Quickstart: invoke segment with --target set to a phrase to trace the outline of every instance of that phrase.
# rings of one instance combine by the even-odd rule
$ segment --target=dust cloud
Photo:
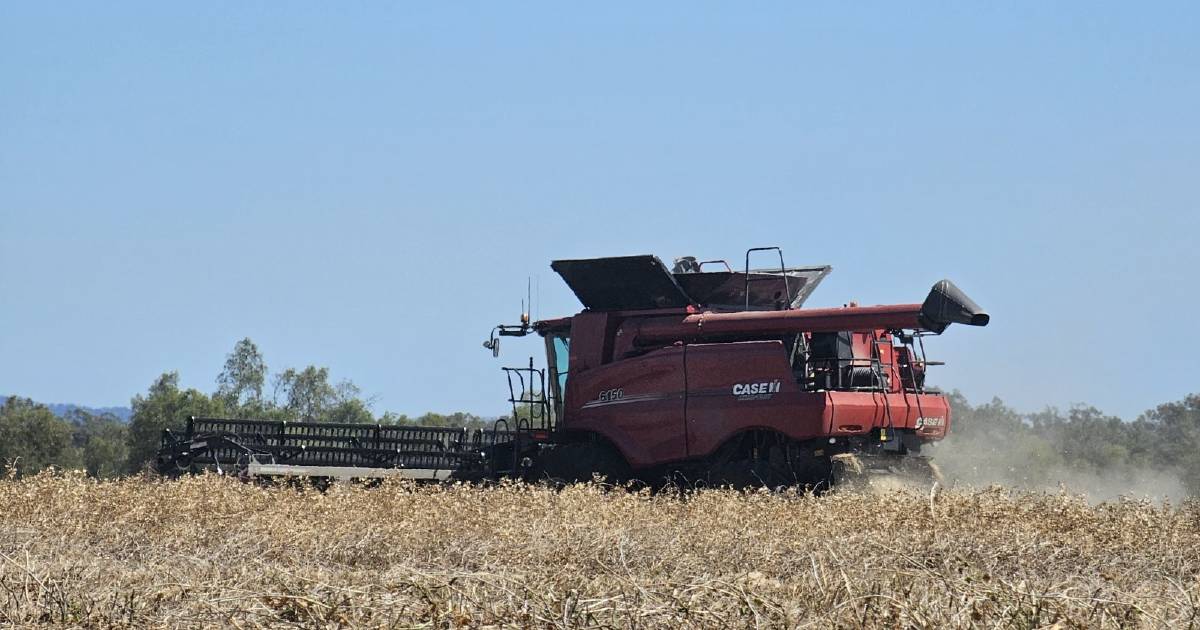
[[[1098,469],[1080,464],[1065,463],[1054,453],[1044,453],[1044,445],[1030,443],[1020,435],[1009,438],[952,435],[927,451],[942,470],[945,485],[953,487],[981,488],[996,485],[1018,489],[1082,495],[1092,502],[1111,501],[1121,499],[1182,500],[1189,496],[1184,484],[1178,476],[1164,471],[1141,467],[1117,466]]]

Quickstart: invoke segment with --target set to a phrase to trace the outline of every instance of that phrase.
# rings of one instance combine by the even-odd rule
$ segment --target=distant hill
[[[70,403],[39,403],[43,404],[59,417],[64,417],[73,410],[77,409],[95,415],[106,414],[110,414],[127,423],[132,414],[132,410],[128,407],[104,407],[98,408]],[[7,401],[10,396],[0,396],[0,405]]]
[[[56,415],[62,417],[74,409],[79,409],[85,412],[96,415],[106,414],[110,414],[126,422],[130,419],[132,412],[131,408],[127,407],[107,407],[97,408],[67,403],[52,403],[45,405]]]

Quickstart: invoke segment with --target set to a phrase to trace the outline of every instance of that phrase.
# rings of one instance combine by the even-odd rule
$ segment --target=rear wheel
[[[842,453],[834,455],[830,458],[831,464],[831,473],[828,480],[830,488],[855,488],[869,485],[868,473],[862,459],[853,453]]]
[[[835,455],[831,458],[833,466],[832,485],[841,489],[884,490],[906,488],[923,490],[942,483],[942,474],[937,465],[925,457],[909,455],[862,455],[849,453]]]
[[[776,488],[789,487],[818,491],[829,486],[831,473],[828,457],[821,456],[811,446],[791,439],[783,435],[767,431],[756,431],[746,433],[732,440],[719,450],[708,463],[706,477],[709,486],[743,489],[758,487]]]

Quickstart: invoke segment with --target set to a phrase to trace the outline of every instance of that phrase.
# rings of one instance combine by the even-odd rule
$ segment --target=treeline
[[[998,399],[974,407],[957,391],[950,396],[953,409],[951,435],[932,452],[950,479],[974,485],[998,484],[1048,488],[1061,485],[1103,497],[1129,493],[1162,496],[1200,495],[1200,394],[1193,394],[1179,401],[1162,404],[1131,421],[1105,414],[1090,405],[1077,405],[1065,411],[1050,408],[1034,413],[1018,413]]]
[[[91,475],[99,477],[119,476],[127,471],[128,455],[128,430],[126,424],[110,414],[96,415],[78,409],[68,412],[65,418],[58,417],[48,407],[11,395],[0,409],[0,462],[19,473],[36,472],[50,466],[71,469],[84,469]]]
[[[0,409],[0,463],[12,466],[22,475],[50,466],[85,470],[92,476],[109,477],[140,472],[155,458],[163,429],[181,429],[189,416],[197,416],[409,425],[484,427],[489,422],[470,413],[430,414],[414,417],[391,413],[374,416],[371,403],[351,381],[332,382],[327,368],[310,366],[300,369],[288,368],[270,376],[262,355],[250,339],[242,339],[229,354],[212,393],[180,387],[178,374],[172,371],[157,378],[145,393],[132,398],[132,415],[127,425],[114,416],[74,410],[61,419],[44,406],[13,396]],[[997,399],[974,407],[957,391],[950,396],[954,412],[950,437],[931,451],[951,481],[980,485],[995,483],[1049,488],[1061,483],[1099,495],[1113,496],[1127,492],[1162,495],[1200,494],[1200,393],[1161,405],[1128,422],[1084,404],[1062,411],[1052,408],[1033,413],[1020,413]]]
[[[44,406],[16,396],[10,397],[0,409],[0,462],[19,474],[35,473],[49,466],[67,469],[82,469],[96,477],[111,477],[141,472],[155,459],[163,429],[183,429],[189,416],[196,416],[408,425],[484,427],[488,422],[477,415],[460,412],[449,414],[428,413],[415,417],[387,412],[375,417],[371,409],[373,401],[362,397],[360,389],[348,380],[332,382],[328,368],[309,366],[302,369],[288,368],[270,376],[263,355],[250,339],[242,339],[230,353],[211,393],[180,386],[178,372],[162,373],[145,392],[132,398],[132,414],[127,424],[111,414],[94,414],[77,409],[60,418]]]

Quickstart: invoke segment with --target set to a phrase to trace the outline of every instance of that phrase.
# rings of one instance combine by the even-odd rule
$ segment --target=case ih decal
[[[732,394],[739,400],[764,400],[772,398],[774,394],[779,392],[781,387],[781,380],[770,381],[751,383],[739,383],[732,386]]]

